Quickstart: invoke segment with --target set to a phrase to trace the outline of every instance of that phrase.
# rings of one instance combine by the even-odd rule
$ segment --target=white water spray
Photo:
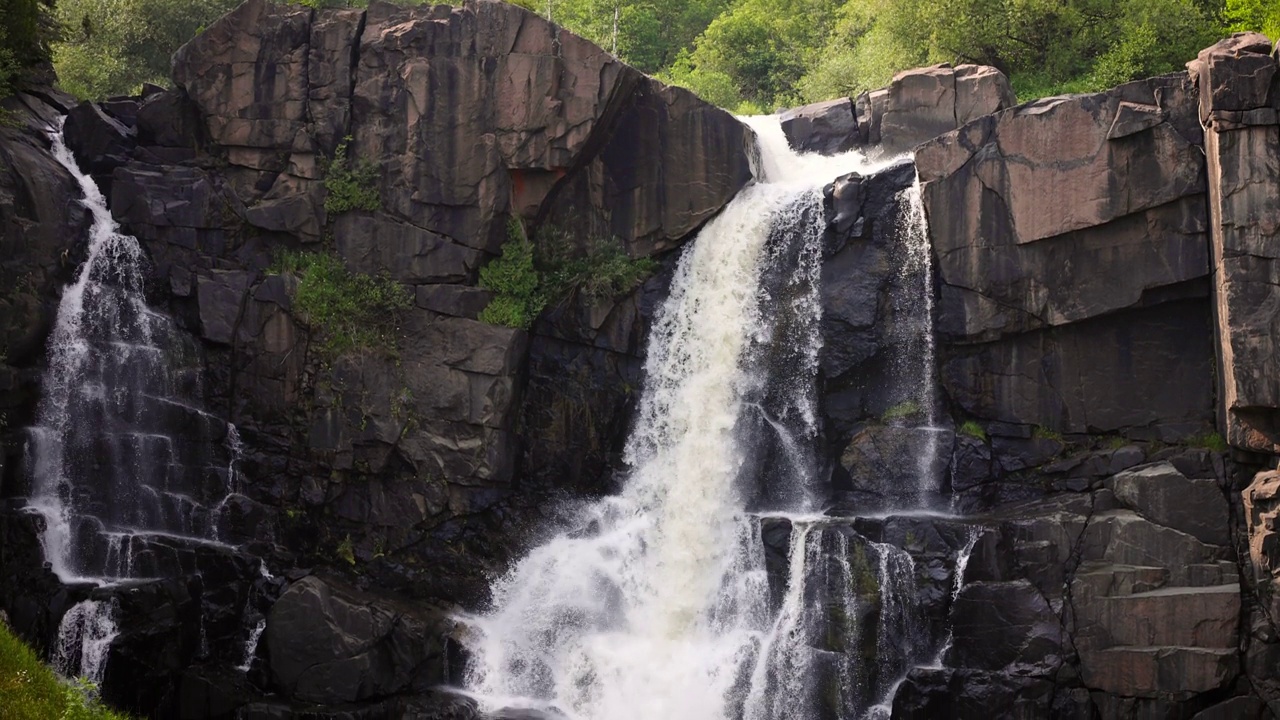
[[[54,667],[65,678],[84,678],[96,688],[102,682],[111,643],[118,633],[114,617],[115,609],[113,601],[85,600],[71,607],[64,615],[59,626],[58,641],[52,658]]]

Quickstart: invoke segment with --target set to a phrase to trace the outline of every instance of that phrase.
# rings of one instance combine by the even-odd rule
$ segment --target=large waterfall
[[[645,394],[625,453],[631,471],[621,493],[586,508],[577,526],[535,549],[494,585],[492,612],[465,620],[472,629],[466,687],[488,710],[524,706],[583,720],[847,718],[868,708],[903,671],[913,649],[879,648],[892,667],[879,673],[858,661],[862,644],[912,645],[914,574],[911,558],[896,548],[869,542],[815,513],[815,379],[820,351],[818,277],[824,222],[821,188],[841,173],[873,169],[857,154],[826,158],[790,152],[775,116],[748,119],[759,140],[757,182],[745,189],[685,250],[648,342]],[[781,552],[782,580],[770,572],[769,545]]]

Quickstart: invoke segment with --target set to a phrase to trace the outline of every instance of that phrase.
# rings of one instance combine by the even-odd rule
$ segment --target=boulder
[[[864,143],[860,135],[852,101],[847,98],[839,98],[784,111],[780,119],[782,129],[792,149],[801,152],[812,152],[827,155],[839,154]]]
[[[1168,462],[1162,462],[1131,469],[1116,475],[1106,484],[1120,502],[1155,523],[1187,533],[1208,544],[1227,546],[1230,540],[1229,508],[1217,481],[1212,479],[1189,479]]]
[[[953,67],[947,63],[930,67],[908,70],[898,73],[887,88],[862,94],[856,100],[856,114],[863,143],[879,144],[889,153],[903,152],[976,119],[1013,106],[1016,100],[1005,74],[993,67],[964,64]]]
[[[82,170],[92,175],[104,196],[110,197],[111,192],[110,183],[113,170],[128,163],[131,153],[136,145],[136,131],[105,112],[98,104],[86,101],[71,109],[63,126],[64,141],[76,158]]]
[[[311,703],[336,704],[369,700],[414,689],[421,691],[443,681],[443,636],[447,622],[426,613],[409,613],[312,576],[296,581],[280,597],[269,613],[265,634],[273,679],[289,697]]]

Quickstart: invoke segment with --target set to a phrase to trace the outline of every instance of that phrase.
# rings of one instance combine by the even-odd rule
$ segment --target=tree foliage
[[[206,26],[239,4],[239,0],[59,0],[58,16],[65,28],[64,41],[54,46],[54,62],[62,87],[78,97],[97,99],[109,96],[134,93],[145,83],[168,85],[171,55]]]
[[[58,36],[58,25],[54,16],[53,0],[0,0],[0,97],[8,96],[17,89],[24,71],[49,59],[50,45]]]

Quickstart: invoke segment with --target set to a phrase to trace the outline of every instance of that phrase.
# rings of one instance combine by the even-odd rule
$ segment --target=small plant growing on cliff
[[[348,534],[339,544],[336,549],[337,556],[348,564],[354,566],[356,562],[353,545],[350,535]]]
[[[331,355],[362,349],[379,349],[394,351],[400,314],[411,306],[411,298],[403,287],[388,277],[349,272],[338,257],[328,253],[306,252],[286,252],[279,257],[273,269],[276,273],[296,275],[298,282],[293,298],[295,315],[304,323],[319,333],[321,349]]]
[[[577,252],[567,234],[557,229],[548,229],[536,244],[527,238],[519,221],[513,218],[508,227],[508,241],[503,245],[500,256],[480,270],[480,286],[495,292],[496,296],[478,317],[486,323],[528,329],[548,302],[558,301],[577,291],[591,300],[613,298],[631,291],[658,268],[657,263],[649,258],[632,259],[626,254],[619,241],[592,240],[584,252]]]
[[[966,420],[958,429],[959,434],[974,438],[983,442],[988,441],[988,435],[982,426],[973,420]]]
[[[882,415],[881,421],[885,423],[912,418],[921,415],[922,409],[917,401],[907,400],[896,404],[887,409]]]
[[[328,192],[324,205],[326,212],[331,216],[354,210],[372,211],[381,208],[381,203],[377,187],[378,171],[376,166],[366,161],[355,162],[347,156],[348,147],[353,138],[348,135],[337,147],[332,158],[323,163],[324,184]]]
[[[1039,440],[1046,440],[1058,442],[1063,442],[1064,439],[1061,433],[1042,426],[1036,426],[1032,432],[1032,438]]]
[[[529,328],[546,303],[542,277],[534,265],[534,247],[517,220],[512,219],[508,226],[508,240],[502,247],[500,256],[481,268],[479,281],[480,287],[493,291],[496,295],[478,316],[481,321],[492,324],[525,329]]]
[[[1214,432],[1204,432],[1188,438],[1187,445],[1191,447],[1203,448],[1218,453],[1226,452],[1229,448],[1228,444],[1221,434]]]

